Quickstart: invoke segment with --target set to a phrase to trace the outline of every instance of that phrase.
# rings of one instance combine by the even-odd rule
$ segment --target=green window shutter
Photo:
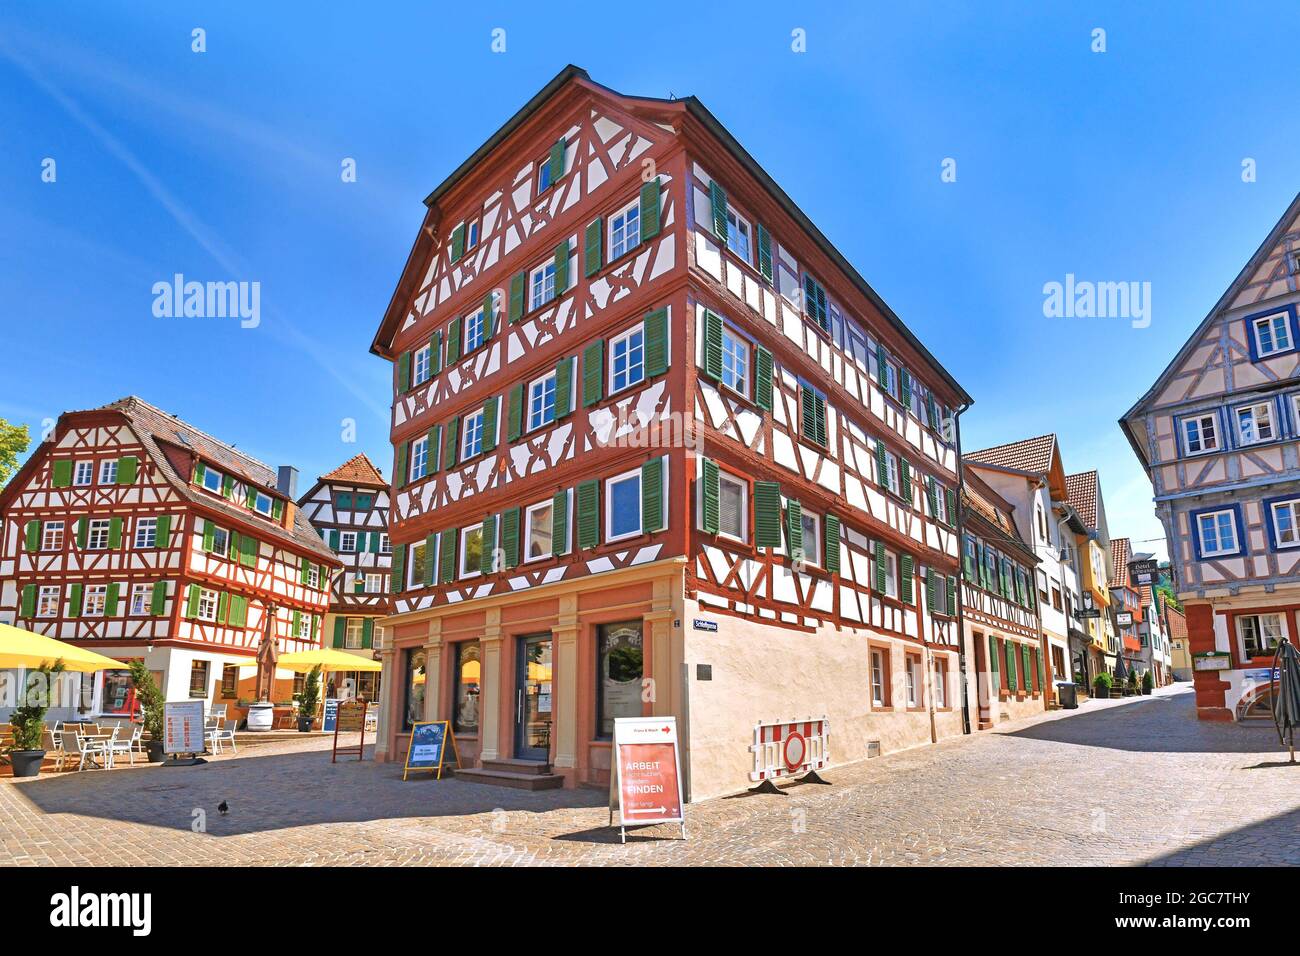
[[[1000,664],[999,654],[997,644],[997,640],[993,635],[989,635],[989,652],[988,657],[990,665],[990,670],[993,677],[992,682],[995,693],[1000,687],[1000,680],[999,676]]]
[[[429,351],[430,357],[429,361],[430,375],[437,375],[442,370],[442,330],[440,329],[432,333],[429,344]]]
[[[508,398],[507,425],[507,442],[515,442],[522,436],[522,421],[524,390],[524,385],[520,383],[511,388]],[[557,375],[557,400],[558,398],[558,373]]]
[[[72,473],[73,465],[72,460],[55,460],[52,465],[52,483],[54,487],[70,487],[72,480]]]
[[[520,558],[520,534],[521,512],[520,508],[515,507],[507,510],[502,514],[502,547],[504,564],[506,569],[512,569],[518,566]]]
[[[195,464],[193,481],[197,484],[202,485],[205,479],[206,469],[205,465],[200,461]]]
[[[583,379],[583,407],[589,407],[600,402],[603,396],[604,356],[604,340],[596,340],[585,347],[583,351],[582,369]]]
[[[883,489],[888,489],[888,468],[886,456],[886,449],[883,440],[878,438],[876,441],[875,453],[877,469],[877,483]]]
[[[390,592],[399,594],[404,588],[404,570],[406,547],[402,545],[393,547],[390,581]]]
[[[201,590],[198,584],[191,584],[188,588],[187,599],[184,616],[189,619],[197,618],[199,609],[200,592]]]
[[[396,451],[395,473],[396,487],[401,488],[407,484],[408,476],[408,471],[409,441],[404,441],[398,445]]]
[[[785,527],[787,547],[787,553],[792,559],[802,560],[804,553],[802,537],[801,505],[798,501],[791,499],[786,503],[785,522]]]
[[[34,552],[38,550],[40,546],[42,523],[38,520],[30,520],[25,527],[25,549],[29,552]]]
[[[295,637],[297,636],[301,621],[302,616],[301,611],[296,609],[292,611],[291,624],[291,634]]]
[[[946,601],[946,613],[950,616],[955,616],[957,612],[957,596],[958,580],[954,575],[947,578]]]
[[[568,515],[569,495],[568,491],[561,490],[554,495],[553,500],[552,523],[552,536],[553,554],[558,555],[567,554],[569,550]]]
[[[1008,641],[1005,646],[1006,654],[1006,672],[1008,689],[1013,692],[1018,689],[1016,669],[1016,663],[1015,646],[1012,642]]]
[[[955,490],[951,489],[944,489],[947,515],[947,525],[951,527],[955,527],[957,520],[957,498]]]
[[[518,322],[525,312],[525,298],[527,282],[527,272],[521,271],[513,276],[510,281],[509,304],[509,321],[513,323]]]
[[[223,476],[222,489],[222,495],[228,499],[232,497],[234,486],[234,481],[233,477],[229,475]]]
[[[910,555],[903,554],[899,556],[899,588],[900,600],[907,604],[913,603],[914,558]]]
[[[705,310],[704,319],[704,362],[703,371],[709,377],[715,380],[720,380],[722,375],[722,320],[718,315],[709,310]]]
[[[720,488],[719,470],[716,462],[702,458],[698,486],[701,499],[700,511],[702,530],[710,534],[717,534],[719,530]]]
[[[639,221],[640,227],[640,241],[645,242],[657,236],[660,231],[660,198],[661,190],[659,178],[655,179],[642,185],[640,193]]]
[[[450,262],[455,263],[463,256],[466,232],[466,227],[465,223],[460,223],[453,231],[451,239]]]
[[[205,519],[203,529],[203,543],[202,548],[205,553],[209,553],[213,550],[215,537],[215,526],[213,522]]]
[[[555,416],[557,420],[568,416],[571,412],[573,404],[572,395],[572,385],[574,361],[572,357],[565,357],[556,365]]]
[[[910,506],[913,500],[912,489],[911,468],[910,463],[905,459],[899,458],[900,480],[900,493],[902,497]]]
[[[381,542],[381,532],[369,532],[369,545],[368,549],[370,553],[378,554],[380,552]]]
[[[227,623],[229,610],[229,594],[223,591],[218,594],[217,623]]]
[[[399,355],[397,371],[397,385],[399,393],[406,393],[411,387],[411,352],[404,352]]]
[[[936,588],[935,575],[933,568],[927,567],[925,571],[926,593],[926,605],[927,609],[930,613],[934,613],[935,609]]]
[[[647,533],[662,530],[666,524],[665,520],[663,488],[664,480],[664,457],[658,457],[644,463],[641,470],[642,518],[642,531]]]
[[[455,416],[447,423],[443,438],[443,457],[444,466],[449,469],[455,467],[457,460],[459,426],[460,416]]]
[[[21,615],[23,618],[30,619],[34,618],[36,606],[36,585],[25,585],[22,590],[21,607]]]
[[[599,543],[599,482],[593,480],[581,482],[577,487],[577,524],[578,546],[583,549],[595,548]]]
[[[335,619],[333,639],[333,648],[342,648],[345,646],[346,626],[346,618],[339,616]]]
[[[911,407],[911,378],[910,374],[906,369],[899,368],[900,399],[906,409]]]
[[[815,402],[815,424],[816,432],[815,439],[822,447],[829,447],[826,408],[826,399],[822,396],[817,394]]]
[[[438,580],[437,569],[437,561],[439,554],[439,535],[435,532],[430,532],[425,538],[425,566],[423,580],[419,583],[426,586],[431,586]]]
[[[1041,653],[1038,648],[1034,648],[1033,653],[1034,672],[1036,673],[1040,692],[1045,688],[1045,679],[1044,666]]]
[[[80,616],[82,609],[83,587],[80,583],[70,585],[69,596],[69,615],[73,617]]]
[[[443,433],[441,425],[434,425],[426,432],[426,470],[429,475],[435,474],[441,469],[442,449],[442,437]]]
[[[938,500],[936,487],[934,479],[930,476],[924,476],[924,483],[925,494],[930,516],[933,518],[938,515],[937,504]]]
[[[362,628],[362,649],[373,649],[373,641],[374,619],[370,618],[364,618]]]
[[[117,484],[122,485],[128,485],[133,484],[137,476],[139,460],[136,456],[125,456],[118,459],[117,480]]]
[[[885,547],[883,541],[876,541],[874,545],[875,567],[875,579],[874,583],[876,591],[883,594],[886,589],[886,560]]]
[[[305,586],[308,582],[312,563],[304,558],[300,558],[299,583]]]
[[[755,381],[754,390],[755,400],[759,407],[770,412],[773,407],[773,385],[774,373],[773,356],[767,349],[755,346]]]
[[[493,396],[485,402],[483,408],[482,431],[482,449],[485,453],[495,449],[497,442],[497,425],[499,402],[499,396]]]
[[[668,313],[667,308],[660,308],[646,314],[644,318],[645,366],[647,377],[655,377],[663,374],[668,370],[669,344]]]
[[[231,602],[231,611],[230,624],[242,628],[247,626],[247,616],[248,602],[246,597],[234,595]]]
[[[483,302],[483,313],[484,343],[490,340],[495,333],[497,322],[495,291],[489,291],[485,296]]]
[[[335,551],[338,551],[340,544],[340,531],[337,529],[330,529],[329,533],[328,542],[330,548]]]
[[[243,565],[250,568],[255,568],[257,563],[258,545],[258,541],[254,538],[250,536],[241,537],[241,549],[240,560]]]
[[[456,576],[455,560],[457,538],[459,533],[458,529],[452,528],[443,531],[440,536],[439,573],[440,582],[444,584],[452,583]]]
[[[1031,670],[1031,649],[1026,645],[1022,645],[1022,669],[1023,681],[1027,692],[1033,692],[1033,670]]]
[[[497,519],[496,515],[488,515],[483,519],[481,532],[482,536],[482,544],[480,554],[480,572],[485,575],[495,573],[498,569],[496,565]]]
[[[770,233],[760,222],[756,227],[758,262],[759,271],[770,283],[773,279],[773,264]]]
[[[75,535],[77,547],[83,549],[86,547],[88,539],[88,519],[83,517],[77,519]]]
[[[584,273],[587,278],[597,274],[603,266],[603,220],[599,216],[587,226],[584,232]]]
[[[925,397],[926,419],[928,425],[932,430],[937,428],[936,420],[937,418],[937,411],[932,393],[927,392]]]
[[[255,507],[257,492],[255,488],[251,486],[247,486],[245,496],[245,504],[248,509],[253,510]]]
[[[462,319],[458,316],[450,321],[448,325],[446,349],[446,359],[448,367],[461,358],[462,342]]]
[[[888,376],[888,372],[887,357],[883,346],[878,346],[876,351],[877,363],[877,376],[879,385],[882,389],[886,387]]]
[[[965,570],[965,575],[968,580],[974,580],[976,576],[976,555],[972,549],[968,549],[966,545],[973,544],[973,540],[969,535],[964,538],[965,543],[963,549],[963,559]]]
[[[725,191],[716,180],[711,180],[709,189],[711,208],[713,231],[716,237],[725,242],[727,238],[727,204]]]
[[[755,545],[759,547],[780,547],[782,542],[781,523],[781,501],[780,486],[779,482],[756,481],[753,488],[755,519]]]
[[[108,545],[110,549],[116,549],[120,547],[122,543],[122,537],[123,519],[120,517],[114,517],[110,519],[109,528]]]
[[[167,592],[167,585],[165,581],[158,581],[153,584],[151,596],[150,611],[153,616],[162,616],[165,612],[165,607]]]
[[[565,167],[566,140],[562,137],[552,146],[549,158],[550,182],[553,187],[564,175]]]
[[[800,433],[806,438],[816,441],[816,427],[815,394],[809,386],[801,383],[799,387],[801,416],[800,427]]]
[[[564,239],[555,247],[554,256],[554,278],[555,294],[557,298],[569,288],[568,275],[569,249],[568,239]]]
[[[839,518],[827,514],[823,522],[823,566],[828,572],[836,573],[841,570],[841,528]]]
[[[283,518],[284,502],[279,499],[274,499],[272,503],[272,517],[274,521],[279,521]]]

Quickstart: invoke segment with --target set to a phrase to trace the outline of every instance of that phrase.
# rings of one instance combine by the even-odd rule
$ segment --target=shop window
[[[426,657],[424,649],[412,649],[405,652],[405,671],[406,677],[405,700],[402,729],[409,732],[413,722],[425,720],[425,697],[427,676],[426,671]]]
[[[596,692],[598,721],[597,735],[604,738],[612,737],[615,717],[638,717],[642,715],[641,691],[644,673],[643,656],[642,622],[636,621],[626,623],[603,625],[599,628],[597,644],[598,659]]]
[[[479,724],[480,680],[481,673],[480,656],[480,646],[478,642],[462,642],[455,645],[455,674],[453,729],[457,734],[478,734]]]
[[[221,686],[221,698],[230,699],[237,697],[238,675],[239,670],[237,665],[225,665],[223,668]]]
[[[206,699],[209,673],[209,662],[204,660],[196,660],[192,662],[189,689],[189,698]]]

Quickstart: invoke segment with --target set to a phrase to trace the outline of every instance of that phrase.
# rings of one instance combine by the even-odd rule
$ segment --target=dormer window
[[[255,493],[254,502],[254,510],[265,516],[270,516],[273,508],[273,499],[268,495],[260,491]]]
[[[207,490],[217,494],[221,494],[223,490],[224,474],[209,468],[204,470],[202,482],[204,488]]]

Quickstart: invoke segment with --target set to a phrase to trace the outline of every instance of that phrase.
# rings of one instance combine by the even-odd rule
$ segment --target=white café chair
[[[80,771],[86,768],[88,762],[91,769],[102,769],[101,765],[95,759],[96,750],[92,741],[84,740],[76,731],[64,730],[59,733],[63,749],[69,760],[75,758],[77,762],[77,770]]]
[[[120,725],[115,729],[115,735],[109,743],[108,751],[111,757],[121,754],[127,754],[130,766],[134,766],[134,756],[143,750],[143,744],[142,740],[143,724],[136,724],[132,726],[129,738],[120,740],[115,736],[122,729]]]
[[[216,730],[213,737],[214,749],[217,754],[221,754],[223,743],[229,742],[233,752],[237,753],[237,747],[235,741],[235,732],[237,724],[236,720],[226,719],[222,727]]]

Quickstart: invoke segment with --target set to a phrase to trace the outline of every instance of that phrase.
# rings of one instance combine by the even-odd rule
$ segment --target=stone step
[[[474,783],[534,791],[559,788],[563,786],[564,779],[561,775],[486,769],[486,768],[457,769],[454,774],[456,779]]]
[[[548,762],[513,758],[500,758],[481,761],[481,768],[512,773],[544,775],[551,773],[551,768]]]

